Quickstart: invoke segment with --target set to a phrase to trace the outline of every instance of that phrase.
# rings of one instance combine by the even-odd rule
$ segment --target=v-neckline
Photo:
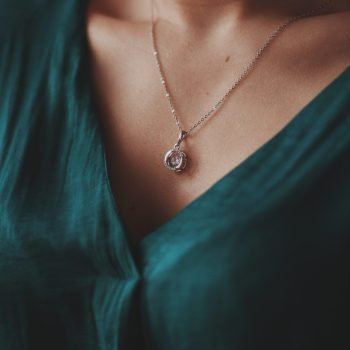
[[[131,237],[127,230],[124,222],[121,216],[115,196],[113,192],[108,171],[108,166],[101,122],[94,94],[94,84],[89,69],[90,65],[86,62],[85,66],[88,71],[87,73],[88,93],[89,97],[92,101],[93,109],[92,113],[96,123],[99,145],[102,151],[103,163],[102,175],[108,189],[109,199],[113,207],[115,217],[121,228],[123,238],[126,242],[131,253],[135,252],[135,250],[139,250],[155,237],[168,230],[181,220],[182,217],[200,202],[213,195],[228,181],[243,175],[250,165],[254,162],[276,143],[287,136],[291,129],[296,128],[302,123],[308,114],[309,109],[310,109],[327,95],[337,84],[341,80],[350,72],[350,66],[346,67],[342,72],[325,86],[281,129],[269,139],[261,145],[252,153],[237,165],[212,184],[209,188],[190,202],[165,222],[148,233],[135,244],[131,244]],[[87,34],[87,11],[89,0],[83,0],[85,7],[83,23],[84,29],[83,39],[85,48],[86,55],[85,60],[89,62],[89,46]]]

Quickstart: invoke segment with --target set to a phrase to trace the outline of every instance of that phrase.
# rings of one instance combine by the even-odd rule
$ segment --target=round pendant
[[[184,170],[187,164],[187,157],[186,153],[180,150],[175,149],[171,149],[165,154],[164,161],[165,166],[169,169],[175,172],[180,172]]]

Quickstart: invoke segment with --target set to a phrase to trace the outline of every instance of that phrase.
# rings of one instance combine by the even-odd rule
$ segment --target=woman
[[[349,349],[350,274],[350,69],[350,6],[348,1],[319,1],[189,0],[122,1],[114,0],[0,0],[0,197],[0,348],[4,350],[31,349],[205,350],[262,349]]]

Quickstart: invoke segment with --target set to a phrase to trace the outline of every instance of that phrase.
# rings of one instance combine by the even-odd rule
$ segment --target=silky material
[[[118,211],[118,199],[112,195],[106,166],[102,135],[89,78],[85,18],[86,1],[62,0],[0,0],[0,350],[7,350],[251,350],[264,349],[275,350],[350,349],[350,67],[345,70],[296,115],[290,123],[249,157],[167,222],[152,232],[135,247],[129,243],[127,232]]]

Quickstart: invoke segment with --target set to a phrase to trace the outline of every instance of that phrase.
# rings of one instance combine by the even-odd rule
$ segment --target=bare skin
[[[91,65],[105,142],[110,182],[118,207],[132,243],[137,244],[142,238],[162,225],[206,191],[226,174],[234,169],[287,125],[304,106],[350,65],[350,8],[347,1],[334,1],[335,7],[329,14],[305,19],[293,24],[276,40],[259,61],[255,69],[214,116],[186,141],[185,147],[192,160],[191,165],[184,173],[176,174],[165,168],[162,162],[164,153],[176,142],[178,132],[162,89],[155,63],[149,34],[150,24],[149,2],[142,0],[91,0],[87,14],[87,30],[91,53]],[[319,6],[323,1],[304,1],[202,0],[156,0],[157,41],[168,84],[173,95],[182,125],[187,129],[221,97],[232,82],[242,71],[271,32],[290,16]]]

